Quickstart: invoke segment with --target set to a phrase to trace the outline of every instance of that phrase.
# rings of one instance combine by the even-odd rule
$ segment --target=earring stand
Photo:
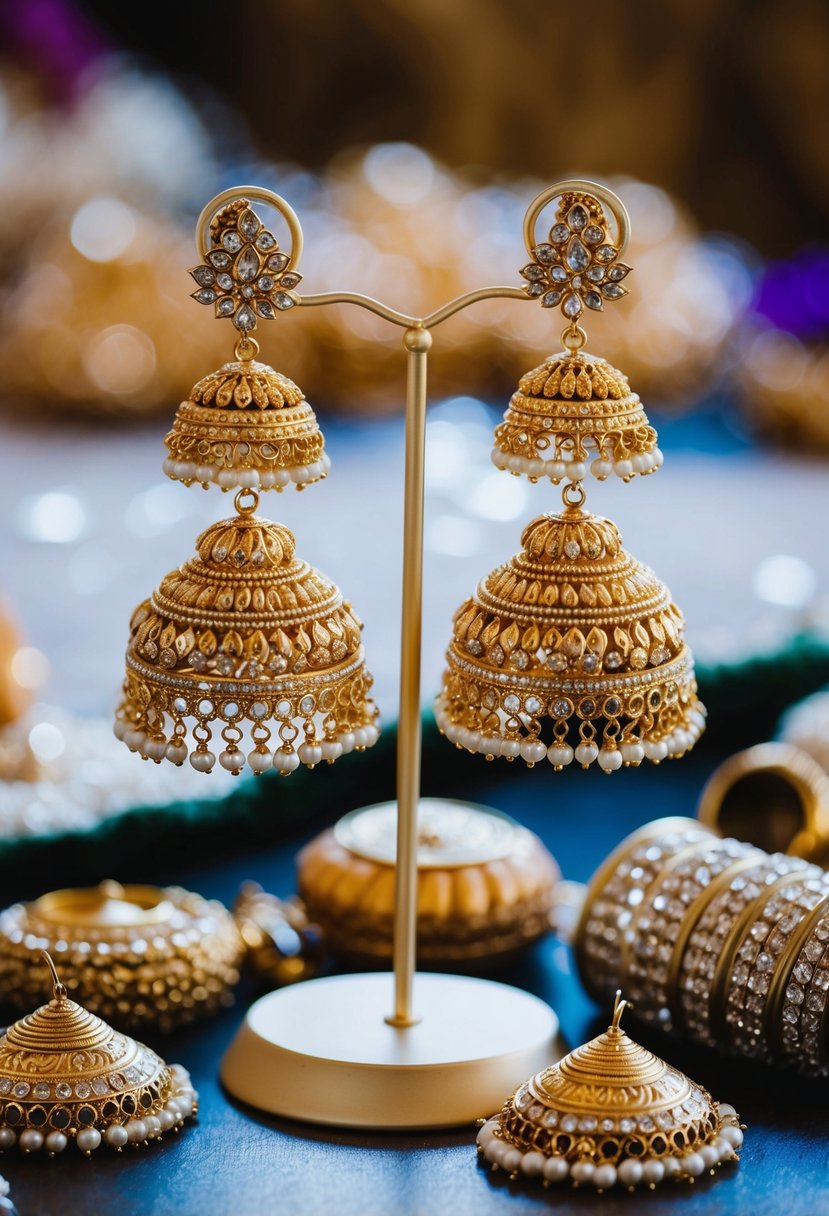
[[[529,300],[521,287],[494,286],[467,293],[422,318],[408,316],[362,294],[345,292],[291,297],[302,307],[348,304],[359,306],[402,328],[407,360],[404,527],[400,683],[396,780],[397,835],[393,986],[389,973],[352,974],[314,980],[264,996],[251,1007],[221,1066],[222,1082],[235,1097],[269,1113],[335,1126],[388,1128],[447,1127],[492,1113],[517,1084],[561,1055],[557,1048],[558,1018],[546,1003],[524,991],[497,982],[447,974],[416,973],[418,807],[420,802],[421,732],[420,700],[424,487],[428,354],[434,328],[469,306],[491,298]],[[529,207],[524,224],[525,240],[532,249],[537,216],[563,189],[595,187],[592,183],[566,182],[540,194]],[[297,249],[298,219],[284,200],[266,196],[286,217]],[[264,197],[266,192],[240,187],[226,194]]]

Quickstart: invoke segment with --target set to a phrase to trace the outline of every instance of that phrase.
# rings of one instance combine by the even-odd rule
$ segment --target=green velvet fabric
[[[232,794],[221,800],[180,802],[164,807],[130,809],[92,831],[11,840],[0,843],[0,903],[4,904],[60,886],[89,884],[111,876],[123,881],[143,881],[149,863],[160,881],[172,881],[185,869],[233,855],[252,853],[291,835],[310,832],[356,807],[394,797],[396,731],[389,725],[370,753],[345,757],[332,766],[322,765],[312,771],[301,769],[286,779],[275,774],[241,779]],[[792,703],[829,683],[829,643],[805,634],[795,639],[784,652],[756,657],[737,664],[698,668],[700,694],[709,711],[708,728],[696,750],[734,751],[771,737],[780,714]],[[422,793],[462,797],[470,780],[470,766],[487,763],[449,746],[438,734],[432,715],[424,717]]]

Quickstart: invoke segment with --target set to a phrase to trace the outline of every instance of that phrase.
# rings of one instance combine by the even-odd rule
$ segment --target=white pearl
[[[20,1132],[19,1143],[21,1150],[27,1153],[37,1151],[43,1146],[44,1140],[43,1134],[38,1130],[32,1129],[28,1129]]]
[[[116,738],[123,741],[127,733],[130,729],[130,724],[126,719],[117,718],[113,725],[113,732]]]
[[[620,749],[623,760],[626,764],[638,765],[645,758],[645,750],[642,744],[638,742],[626,742],[621,744]]]
[[[326,474],[330,471],[331,465],[331,461],[327,453],[323,450],[320,457],[320,461]]]
[[[126,1127],[129,1141],[133,1143],[141,1143],[146,1139],[147,1133],[147,1129],[146,1124],[143,1119],[135,1119],[128,1120]]]
[[[158,1117],[154,1115],[146,1116],[145,1122],[147,1123],[148,1135],[152,1137],[158,1137],[161,1132],[161,1125]]]
[[[196,771],[208,773],[212,770],[216,759],[215,754],[209,751],[194,751],[189,757],[191,765]]]
[[[129,1137],[126,1128],[120,1125],[112,1125],[106,1129],[105,1134],[106,1143],[111,1147],[115,1149],[119,1149],[123,1147],[128,1143]]]
[[[526,472],[528,476],[535,478],[545,476],[546,462],[540,459],[532,459],[528,461]]]
[[[501,741],[501,755],[510,758],[516,758],[520,753],[520,742],[516,739],[506,739]]]
[[[617,1173],[620,1183],[626,1186],[634,1186],[642,1180],[643,1176],[643,1165],[640,1161],[630,1158],[621,1162],[617,1168]]]
[[[599,754],[599,749],[595,744],[591,743],[582,742],[575,748],[575,758],[577,762],[586,768],[595,760]]]
[[[237,471],[237,484],[242,488],[249,488],[251,489],[258,488],[260,484],[260,476],[258,471],[254,469],[247,469]]]
[[[737,1113],[735,1108],[731,1104],[725,1103],[719,1103],[717,1107],[718,1112],[721,1117],[731,1116],[737,1119]]]
[[[567,477],[574,481],[582,481],[587,475],[587,469],[586,464],[580,461],[573,461],[567,466],[566,473]]]
[[[643,453],[638,453],[633,456],[631,461],[634,472],[642,473],[650,467],[650,460],[648,455]]]
[[[185,480],[190,474],[191,465],[187,462],[176,462],[174,465],[173,472],[175,479]]]
[[[599,766],[606,772],[615,771],[622,767],[623,761],[621,752],[616,748],[611,749],[603,748],[599,751],[598,758]]]
[[[126,732],[124,737],[124,741],[131,751],[137,751],[143,743],[146,736],[144,731],[136,728],[134,728]]]
[[[624,479],[631,477],[633,473],[633,463],[629,460],[620,460],[614,462],[614,470],[617,475]]]
[[[307,742],[300,744],[298,750],[298,754],[300,761],[310,767],[312,767],[320,763],[322,759],[322,749],[320,745]]]
[[[231,469],[221,469],[218,474],[217,481],[221,489],[225,490],[230,489],[235,487],[237,483],[235,470]]]
[[[617,1170],[612,1164],[602,1164],[595,1168],[592,1180],[597,1190],[605,1190],[609,1189],[615,1185],[617,1177]]]
[[[12,1128],[6,1127],[0,1127],[0,1151],[4,1151],[14,1146],[16,1142],[16,1135]]]
[[[174,477],[175,462],[169,457],[163,461],[162,468],[163,472],[169,477]]]
[[[502,470],[505,470],[507,466],[507,455],[498,448],[496,447],[491,450],[491,460],[495,467]]]
[[[657,763],[668,755],[668,747],[663,739],[658,741],[645,741],[643,744],[645,755],[650,761]]]
[[[501,1154],[501,1149],[503,1141],[493,1138],[484,1146],[484,1155],[487,1161],[496,1164]]]
[[[45,1145],[48,1152],[52,1154],[60,1153],[66,1149],[68,1142],[66,1135],[58,1131],[52,1131],[45,1137]]]
[[[267,748],[260,750],[254,750],[249,753],[247,758],[249,766],[254,773],[261,773],[272,767],[273,763],[272,753]]]
[[[267,489],[272,488],[275,484],[275,473],[271,470],[265,470],[260,472],[260,484],[263,489]]]
[[[159,1112],[158,1117],[159,1122],[162,1133],[169,1131],[175,1124],[176,1120],[174,1115],[165,1107]]]
[[[657,468],[661,467],[664,462],[664,456],[659,448],[655,448],[652,453],[653,467]]]
[[[524,459],[517,455],[510,455],[507,460],[507,468],[514,473],[520,473],[524,471]]]
[[[235,773],[239,773],[244,766],[245,760],[244,754],[237,748],[222,751],[219,756],[219,762],[222,767],[228,771]]]
[[[662,1159],[662,1163],[663,1172],[665,1177],[673,1177],[680,1172],[680,1162],[678,1158],[669,1156]],[[654,1162],[650,1164],[659,1164],[659,1162]]]
[[[217,470],[212,466],[205,465],[197,467],[196,474],[199,481],[203,483],[208,483],[215,479]]]
[[[545,1180],[552,1182],[558,1182],[566,1178],[569,1172],[569,1166],[567,1161],[564,1157],[558,1156],[552,1156],[545,1161],[543,1169],[543,1176]]]
[[[666,1172],[664,1162],[657,1160],[646,1160],[641,1165],[641,1176],[647,1184],[658,1184],[663,1178]],[[626,1165],[639,1165],[639,1163],[631,1160],[622,1164]],[[619,1171],[620,1179],[622,1175],[622,1166],[620,1166]],[[673,1160],[671,1157],[665,1160]]]
[[[501,1154],[499,1162],[504,1170],[511,1174],[520,1168],[522,1157],[520,1150],[511,1146],[507,1146],[506,1151]]]
[[[583,1183],[588,1183],[592,1181],[595,1168],[594,1164],[589,1161],[577,1161],[571,1166],[570,1171],[572,1177],[576,1182]]]
[[[520,753],[523,759],[529,764],[535,764],[545,759],[547,754],[547,748],[545,744],[539,740],[523,740],[520,745]]]
[[[542,1172],[544,1164],[544,1156],[538,1151],[525,1152],[522,1158],[520,1167],[523,1173],[529,1176],[540,1176]]]
[[[733,1125],[727,1125],[722,1127],[718,1137],[731,1147],[738,1150],[742,1146],[744,1138],[742,1130],[738,1127]]]
[[[712,1144],[707,1144],[699,1149],[699,1154],[702,1158],[707,1168],[711,1168],[719,1162],[720,1158],[720,1151]]]
[[[355,745],[355,741],[353,732],[346,732],[338,736],[338,740],[342,747],[342,754],[345,755],[353,752]]]
[[[273,766],[276,770],[285,775],[289,774],[299,767],[300,761],[298,755],[293,751],[289,752],[279,749],[274,753]]]
[[[478,750],[481,754],[495,758],[501,755],[501,740],[499,736],[486,735],[482,735]]]
[[[371,747],[376,743],[380,735],[380,729],[376,724],[372,723],[364,728],[365,747]]]
[[[281,489],[290,483],[291,479],[290,472],[286,469],[275,469],[273,475],[274,479],[273,484],[276,489]]]
[[[76,1142],[79,1149],[85,1153],[90,1153],[96,1150],[100,1146],[102,1137],[100,1132],[94,1128],[87,1128],[77,1133]]]
[[[546,467],[547,476],[554,482],[560,481],[566,474],[566,464],[562,461],[548,461]]]
[[[332,762],[339,758],[343,753],[342,743],[338,740],[325,740],[321,745],[322,759],[328,762]]]
[[[355,748],[364,748],[367,744],[369,736],[366,727],[361,727],[354,730]]]
[[[468,730],[464,733],[463,742],[464,745],[469,751],[476,752],[481,741],[481,734],[477,731]]]
[[[699,1153],[693,1153],[683,1156],[680,1160],[680,1165],[683,1171],[693,1177],[698,1177],[705,1172],[705,1162]]]
[[[497,1120],[490,1119],[480,1128],[477,1134],[476,1142],[483,1147],[491,1141],[496,1134],[498,1124]]]
[[[566,744],[552,744],[547,751],[547,757],[551,764],[556,768],[561,768],[571,763],[574,757],[574,752],[572,747]]]
[[[605,480],[613,472],[613,466],[611,462],[603,459],[595,459],[591,465],[591,472],[595,478],[601,481]]]
[[[187,758],[188,754],[187,744],[181,738],[177,738],[170,741],[167,745],[165,752],[166,758],[175,765],[182,765]]]

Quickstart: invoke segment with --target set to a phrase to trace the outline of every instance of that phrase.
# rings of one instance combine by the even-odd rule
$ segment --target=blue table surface
[[[695,1184],[670,1184],[653,1192],[596,1194],[513,1182],[478,1165],[472,1127],[442,1133],[349,1133],[268,1118],[235,1104],[219,1086],[217,1068],[253,993],[243,988],[237,1006],[218,1019],[152,1043],[168,1058],[189,1068],[202,1098],[198,1122],[164,1143],[118,1156],[102,1149],[89,1162],[72,1151],[52,1160],[9,1154],[0,1163],[22,1216],[87,1216],[96,1211],[128,1216],[376,1216],[417,1216],[447,1212],[484,1216],[596,1210],[604,1214],[646,1212],[659,1216],[681,1210],[685,1216],[764,1216],[784,1212],[791,1216],[829,1212],[829,1120],[825,1108],[825,1083],[804,1081],[663,1038],[648,1037],[631,1023],[633,1034],[707,1086],[717,1099],[734,1103],[749,1128],[740,1164]],[[566,771],[562,776],[470,760],[468,797],[508,811],[542,836],[570,879],[586,879],[613,846],[639,823],[667,814],[693,814],[700,787],[719,757],[704,754],[675,763],[613,775]],[[608,1018],[583,994],[567,949],[550,938],[516,964],[493,975],[539,994],[556,1008],[570,1047],[603,1030]],[[179,882],[231,903],[242,881],[253,878],[279,894],[294,888],[293,859],[304,835],[259,855],[238,856],[187,873],[185,839],[175,868]],[[172,858],[159,858],[158,878],[166,878]]]

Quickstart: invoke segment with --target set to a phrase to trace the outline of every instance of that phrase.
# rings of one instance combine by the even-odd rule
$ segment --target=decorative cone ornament
[[[116,715],[115,733],[133,750],[154,761],[190,762],[198,771],[211,772],[218,755],[209,747],[216,732],[224,745],[217,758],[222,767],[237,775],[247,765],[257,774],[272,767],[283,774],[371,746],[379,735],[377,710],[368,693],[373,680],[365,668],[360,622],[334,583],[296,556],[294,536],[286,527],[253,515],[259,496],[243,490],[236,496],[237,517],[212,525],[197,540],[197,555],[166,576],[152,596],[136,609],[131,622],[123,700]]]
[[[527,476],[534,481],[547,476],[557,485],[562,479],[580,481],[590,472],[601,481],[614,474],[628,482],[634,475],[652,473],[662,464],[663,456],[657,445],[656,431],[650,426],[638,395],[632,392],[624,375],[604,360],[588,354],[560,352],[523,376],[504,416],[504,420],[496,429],[492,459],[496,467]]]
[[[17,1144],[25,1154],[45,1150],[50,1156],[62,1152],[73,1139],[80,1151],[89,1156],[104,1142],[118,1151],[128,1144],[142,1144],[177,1129],[197,1112],[197,1098],[187,1072],[178,1065],[169,1066],[146,1046],[122,1034],[69,998],[49,955],[42,952],[55,985],[53,999],[13,1025],[0,1037],[0,1148],[7,1150]]]
[[[617,992],[612,1022],[608,1030],[521,1085],[498,1114],[484,1123],[477,1136],[478,1152],[496,1169],[543,1180],[545,1185],[558,1182],[592,1186],[600,1192],[619,1184],[631,1190],[640,1184],[651,1187],[670,1179],[691,1181],[726,1162],[735,1161],[744,1136],[735,1109],[726,1103],[717,1104],[706,1091],[670,1065],[632,1041],[619,1025],[626,1003]]]
[[[487,756],[521,757],[530,765],[547,758],[557,771],[574,761],[586,768],[595,761],[606,771],[684,754],[704,730],[704,708],[697,699],[692,654],[683,641],[684,621],[668,590],[653,573],[623,549],[618,529],[611,521],[582,512],[583,490],[561,514],[539,516],[523,530],[521,552],[482,580],[477,591],[456,613],[443,689],[435,707],[439,728],[456,745]],[[580,487],[566,487],[565,504]]]

